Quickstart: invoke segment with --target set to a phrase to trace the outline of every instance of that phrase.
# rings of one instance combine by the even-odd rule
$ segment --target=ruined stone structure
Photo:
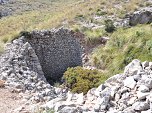
[[[63,74],[69,66],[70,67],[81,66],[82,64],[82,57],[81,59],[82,53],[82,48],[79,42],[76,38],[76,36],[74,32],[64,29],[60,28],[62,29],[56,30],[35,31],[28,33],[29,32],[24,32],[22,35],[22,37],[18,39],[13,41],[13,43],[11,43],[11,46],[15,46],[19,44],[20,45],[20,49],[25,51],[22,51],[22,58],[24,55],[24,60],[27,64],[26,63],[27,67],[36,72],[40,75],[44,74],[47,79],[55,82],[57,80],[62,77]],[[15,52],[13,54],[18,57],[20,53],[18,48],[9,48],[9,45],[7,48],[9,55],[4,55],[3,54],[4,57],[2,58],[0,58],[4,61],[0,67],[2,66],[3,68],[3,64],[7,64],[7,60],[4,60],[4,59],[5,56],[9,56],[11,58],[9,59],[14,59],[10,51],[11,51]],[[30,46],[31,50],[30,52],[27,52],[27,50],[24,50],[24,46],[27,44]],[[19,62],[20,58],[15,59],[17,60],[14,65]],[[34,60],[32,58],[33,56],[38,58]],[[42,66],[42,71],[40,71],[41,69]]]
[[[52,32],[54,31],[34,31],[28,34],[27,38],[26,36],[26,41],[30,43],[33,49],[34,49],[42,67],[42,69],[46,78],[50,78],[56,80],[61,77],[68,67],[73,67],[77,66],[82,65],[82,59],[81,57],[82,53],[81,46],[77,40],[73,32],[63,29],[59,29],[59,30]]]

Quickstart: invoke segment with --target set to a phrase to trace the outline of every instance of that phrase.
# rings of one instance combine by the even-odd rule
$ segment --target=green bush
[[[115,26],[114,25],[112,20],[108,19],[109,20],[105,20],[105,32],[106,30],[109,34],[110,33],[116,30]]]
[[[104,74],[98,71],[99,70],[95,70],[83,69],[84,68],[77,66],[79,67],[69,68],[68,68],[66,72],[64,74],[63,78],[65,81],[65,85],[69,88],[70,88],[72,92],[81,93],[83,92],[85,95],[88,91],[89,90],[94,87],[97,87],[102,83],[108,78],[107,76],[103,75]]]

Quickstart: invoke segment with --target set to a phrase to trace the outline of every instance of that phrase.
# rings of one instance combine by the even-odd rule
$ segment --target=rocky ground
[[[8,44],[5,53],[0,56],[0,96],[0,111],[3,113],[32,113],[42,111],[47,109],[52,110],[57,113],[151,113],[152,111],[152,62],[142,62],[136,59],[126,66],[124,72],[113,76],[106,81],[97,88],[94,88],[88,91],[88,92],[85,96],[83,93],[79,94],[74,94],[69,91],[65,88],[59,88],[51,86],[46,80],[44,74],[37,56],[34,50],[28,42],[24,42],[23,37],[21,37]],[[139,24],[147,24],[152,22],[152,8],[149,7],[136,12],[129,16],[130,20],[128,24],[132,26]]]
[[[8,89],[4,88],[0,88],[0,96],[1,94],[0,99],[0,109],[1,113],[15,113],[14,109],[15,110],[17,108],[22,108],[20,107],[25,106],[23,101],[21,101],[21,98],[19,94],[17,93],[11,93]],[[27,111],[26,113],[28,113]]]
[[[3,113],[9,113],[13,109],[12,113],[24,113],[28,113],[29,111],[33,113],[37,110],[44,110],[49,109],[53,110],[57,113],[152,113],[151,109],[152,95],[151,96],[152,88],[152,80],[151,76],[152,72],[152,62],[140,62],[139,60],[135,59],[129,65],[125,67],[124,73],[115,75],[108,79],[105,83],[100,85],[98,88],[94,88],[88,91],[87,95],[83,95],[83,93],[79,94],[74,94],[65,89],[59,88],[55,88],[54,86],[55,91],[58,96],[53,99],[49,101],[41,102],[35,101],[31,101],[21,98],[26,96],[25,95],[21,93],[10,93],[11,89],[0,88],[2,94],[1,99],[0,109],[5,112]],[[27,98],[30,95],[26,95]],[[29,103],[32,102],[33,104]]]
[[[151,113],[151,102],[152,80],[151,75],[152,71],[151,70],[152,62],[145,62],[141,63],[138,59],[132,61],[129,65],[125,67],[124,73],[115,75],[107,80],[104,84],[101,84],[98,88],[94,88],[90,90],[87,94],[83,96],[83,94],[73,94],[69,92],[67,94],[67,98],[64,99],[67,101],[63,101],[63,98],[56,98],[48,102],[44,105],[41,107],[46,108],[54,108],[56,112],[63,113],[114,113]],[[57,104],[52,104],[55,103]]]
[[[141,62],[136,59],[126,66],[124,72],[113,76],[107,80],[97,88],[94,88],[88,91],[88,92],[85,96],[83,93],[77,94],[72,93],[65,88],[59,88],[51,86],[46,80],[37,56],[31,45],[25,41],[23,36],[15,40],[11,43],[7,45],[5,53],[0,57],[1,66],[0,67],[0,86],[7,89],[1,89],[3,93],[1,104],[4,108],[4,112],[9,112],[9,110],[13,110],[14,113],[30,112],[34,113],[43,110],[52,110],[57,113],[151,113],[151,103],[152,99],[151,95],[152,89],[152,76],[151,78],[152,70],[152,62]]]

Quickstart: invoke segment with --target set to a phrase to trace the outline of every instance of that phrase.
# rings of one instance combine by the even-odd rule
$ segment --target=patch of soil
[[[22,107],[20,106],[24,105],[22,101],[21,102],[21,98],[18,93],[12,93],[7,89],[3,87],[3,89],[1,86],[0,91],[0,113],[16,113],[12,111],[15,110],[17,108]],[[29,113],[27,112],[18,112],[21,113]]]

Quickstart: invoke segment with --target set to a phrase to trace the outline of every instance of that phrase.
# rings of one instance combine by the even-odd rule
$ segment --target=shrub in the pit
[[[72,92],[78,93],[82,93],[82,91],[85,95],[87,92],[87,91],[94,87],[97,87],[107,79],[107,76],[103,75],[103,73],[102,73],[97,70],[93,70],[85,69],[81,67],[77,66],[79,67],[69,68],[68,68],[66,72],[65,72],[63,77],[65,81],[65,85],[70,88]]]

